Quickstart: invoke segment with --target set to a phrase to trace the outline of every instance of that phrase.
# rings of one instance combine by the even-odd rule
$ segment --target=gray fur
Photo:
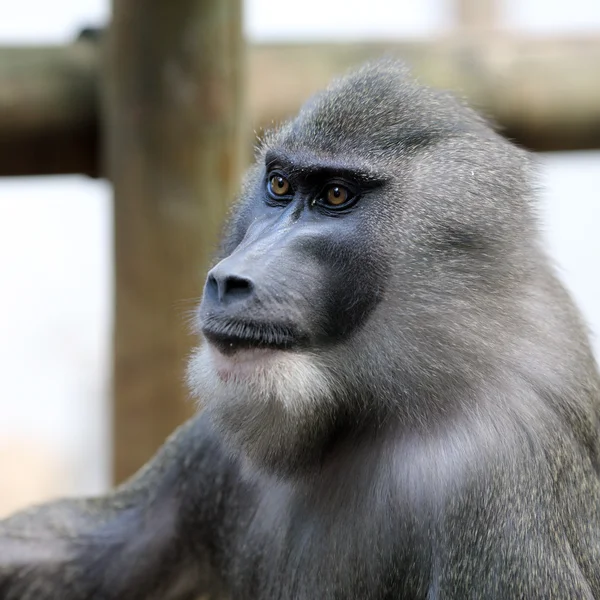
[[[141,474],[102,499],[65,501],[32,509],[0,523],[0,596],[8,600],[154,598],[185,600],[206,592],[211,598],[324,600],[342,598],[418,600],[600,598],[599,378],[583,322],[542,248],[538,231],[534,166],[529,155],[497,134],[482,118],[450,96],[418,85],[396,61],[379,61],[346,76],[309,101],[294,120],[266,136],[228,223],[214,275],[230,274],[253,282],[252,293],[227,304],[206,292],[198,314],[198,331],[214,328],[234,339],[258,332],[270,345],[291,330],[299,342],[288,350],[224,353],[205,343],[189,362],[188,381],[204,408],[172,437]],[[308,176],[314,167],[359,172],[366,189],[356,206],[332,215],[319,206]],[[295,189],[293,201],[273,207],[265,203],[266,159],[275,155]]]

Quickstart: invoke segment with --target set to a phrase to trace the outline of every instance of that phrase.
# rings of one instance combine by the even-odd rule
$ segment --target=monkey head
[[[188,381],[233,449],[258,465],[282,473],[295,473],[324,459],[330,441],[348,432],[391,423],[406,427],[426,426],[453,409],[453,402],[480,378],[492,374],[501,350],[488,348],[488,335],[506,335],[508,347],[514,341],[502,322],[505,311],[518,314],[518,298],[536,265],[538,252],[531,198],[528,154],[509,144],[473,112],[451,97],[415,84],[399,63],[385,61],[364,66],[311,99],[295,119],[265,137],[227,227],[218,263],[208,273],[196,324],[206,341],[189,362]]]

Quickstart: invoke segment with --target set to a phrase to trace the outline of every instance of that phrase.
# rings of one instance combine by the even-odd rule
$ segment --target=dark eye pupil
[[[340,188],[336,187],[331,191],[333,191],[333,195],[337,198],[341,196],[341,192]]]
[[[276,181],[276,183],[279,188],[283,188],[285,185],[285,183],[283,179],[284,178],[278,177]]]

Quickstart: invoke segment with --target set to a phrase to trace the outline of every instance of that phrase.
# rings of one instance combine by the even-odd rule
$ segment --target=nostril
[[[251,294],[253,288],[253,284],[251,280],[237,276],[226,276],[223,285],[222,299],[242,298]]]
[[[205,291],[212,299],[222,303],[242,299],[251,295],[254,289],[254,285],[251,279],[242,276],[222,274],[219,270],[213,270],[208,275],[205,286]]]
[[[220,297],[218,282],[215,276],[211,273],[209,273],[205,286],[207,292],[216,297]]]

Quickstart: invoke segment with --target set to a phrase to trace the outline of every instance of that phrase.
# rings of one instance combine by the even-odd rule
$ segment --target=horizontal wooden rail
[[[100,146],[98,142],[99,134],[99,70],[100,56],[98,44],[83,40],[68,46],[0,48],[0,175],[22,175],[79,173],[97,175],[99,171]]]
[[[335,76],[364,61],[384,55],[392,55],[404,59],[423,82],[457,92],[495,121],[504,134],[524,146],[538,151],[600,148],[600,37],[554,38],[528,38],[495,33],[483,42],[480,36],[448,37],[431,42],[330,44],[268,44],[250,46],[248,59],[249,149],[253,141],[253,132],[293,115],[303,101]],[[86,38],[67,46],[38,48],[0,48],[0,175],[62,173],[100,174],[98,158],[100,67],[101,41]]]

